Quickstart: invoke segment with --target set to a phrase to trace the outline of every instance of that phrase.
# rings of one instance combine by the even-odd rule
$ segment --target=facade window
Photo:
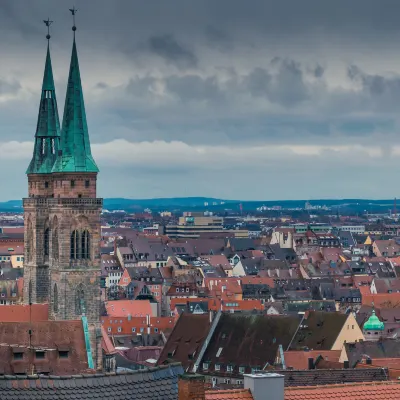
[[[56,216],[53,221],[52,238],[52,257],[54,260],[58,260],[59,252],[58,233],[58,221]]]
[[[88,230],[84,230],[82,233],[81,239],[82,259],[90,259],[90,235]]]
[[[232,365],[228,365],[227,368],[227,372],[230,372],[230,374],[233,370],[233,366]]]
[[[158,328],[154,328],[154,332],[157,333],[158,333],[159,329]]]
[[[44,359],[45,357],[45,352],[43,351],[36,351],[35,356],[36,359]]]
[[[68,358],[69,356],[69,351],[59,351],[58,354],[59,354],[59,358]]]
[[[112,328],[111,330],[111,327],[108,327],[108,332],[111,332]]]
[[[20,261],[20,257],[17,257],[17,261]]]
[[[215,371],[220,371],[220,364],[215,364]]]
[[[136,332],[136,328],[134,326],[132,329],[132,333],[135,333]]]
[[[140,333],[143,333],[144,332],[144,328],[142,326],[140,329]]]
[[[46,228],[44,234],[44,255],[47,256],[49,255],[49,238],[50,232],[49,228]]]
[[[85,188],[89,188],[90,184],[90,181],[89,180],[85,180]]]
[[[54,285],[53,302],[53,309],[54,313],[57,313],[58,311],[58,291],[57,284]]]
[[[49,186],[49,182],[46,181],[45,184],[45,188],[48,188]]]
[[[74,188],[75,186],[75,180],[71,180],[71,188]]]
[[[79,285],[76,291],[75,300],[75,311],[76,315],[81,315],[85,313],[85,299],[83,285]]]
[[[15,352],[14,355],[14,360],[22,360],[23,358],[23,352]]]
[[[122,329],[121,327],[118,327],[117,330],[119,333],[123,330]]]
[[[78,259],[79,257],[79,232],[76,230],[74,230],[71,234],[70,242],[71,241],[70,247],[71,253],[70,255],[71,259]]]

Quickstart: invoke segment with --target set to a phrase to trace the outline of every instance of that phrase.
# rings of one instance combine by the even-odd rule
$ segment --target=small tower
[[[48,19],[45,23],[48,30],[46,37],[48,41],[44,75],[36,130],[33,156],[26,172],[28,176],[28,188],[29,198],[24,200],[24,230],[25,244],[24,267],[24,295],[25,303],[42,303],[49,301],[49,251],[48,242],[49,238],[48,221],[49,212],[45,199],[53,196],[53,182],[51,173],[60,145],[60,127],[53,75],[49,45],[50,39],[49,29],[52,22]]]
[[[363,334],[365,338],[366,341],[376,341],[384,337],[385,336],[384,329],[384,323],[381,321],[379,319],[376,315],[375,311],[373,308],[372,313],[372,314],[366,322],[364,323],[363,328]]]

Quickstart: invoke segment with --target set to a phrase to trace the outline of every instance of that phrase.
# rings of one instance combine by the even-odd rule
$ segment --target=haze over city
[[[100,168],[100,195],[106,197],[128,197],[141,198],[202,195],[223,198],[260,199],[339,198],[391,198],[396,196],[395,182],[400,146],[398,123],[400,60],[398,55],[400,3],[385,1],[322,2],[317,0],[293,1],[253,1],[249,3],[236,0],[212,2],[158,1],[148,3],[130,0],[109,2],[88,0],[76,3],[79,13],[79,53],[93,153]],[[53,21],[51,46],[56,89],[59,107],[63,107],[70,52],[70,21],[61,5],[69,6],[68,2],[14,0],[0,3],[0,31],[2,39],[2,54],[0,66],[0,113],[1,127],[0,154],[6,165],[0,172],[0,183],[8,190],[1,193],[0,200],[17,199],[26,195],[24,172],[31,156],[45,52],[42,20],[49,15]],[[237,191],[245,183],[245,190]]]

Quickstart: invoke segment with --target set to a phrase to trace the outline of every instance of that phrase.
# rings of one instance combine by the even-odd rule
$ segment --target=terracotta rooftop
[[[226,390],[207,390],[205,393],[205,400],[253,400],[253,397],[249,389],[228,389]]]
[[[285,400],[339,400],[347,399],[360,400],[396,400],[400,398],[400,384],[397,382],[363,382],[365,383],[346,384],[306,387],[294,387],[285,389]]]
[[[5,305],[0,307],[0,322],[18,322],[39,321],[48,321],[48,304],[33,304],[31,307],[27,305]]]
[[[109,301],[105,303],[105,305],[108,316],[116,317],[139,316],[144,316],[148,315],[152,316],[152,310],[151,305],[149,300],[117,300],[115,301]]]

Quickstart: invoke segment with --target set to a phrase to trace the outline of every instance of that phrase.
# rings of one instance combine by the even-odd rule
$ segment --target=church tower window
[[[80,258],[79,257],[79,234],[78,230],[74,230],[71,234],[71,238],[70,239],[71,243],[70,244],[70,248],[71,252],[70,253],[70,257],[72,260]]]
[[[81,240],[82,244],[81,242],[82,259],[90,259],[90,235],[88,230],[84,230],[82,233]]]
[[[49,238],[50,232],[49,228],[46,228],[44,234],[44,255],[47,256],[49,255]]]
[[[54,313],[57,313],[58,311],[58,291],[57,284],[54,285],[53,300],[53,309]]]

